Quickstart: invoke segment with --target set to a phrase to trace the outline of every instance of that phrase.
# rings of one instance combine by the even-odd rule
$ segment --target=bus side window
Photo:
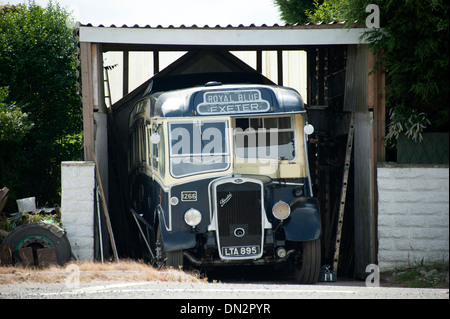
[[[138,127],[139,141],[139,162],[142,163],[146,163],[146,141],[145,128],[144,124],[140,124]]]
[[[135,167],[138,162],[138,157],[140,145],[139,144],[138,137],[138,133],[137,126],[135,126],[132,131],[131,136],[131,146],[132,144],[131,153],[131,157],[130,161],[131,163],[131,167]]]
[[[154,170],[158,170],[159,151],[159,143],[154,143],[156,144],[152,144],[152,165]],[[152,124],[152,130],[150,131],[154,132],[156,130],[157,126],[156,122]]]
[[[133,143],[132,134],[131,132],[128,137],[128,144],[131,146],[128,149],[128,170],[130,171],[132,169],[133,165],[132,156],[133,150],[132,141]]]
[[[156,145],[158,145],[158,150],[159,156],[158,160],[159,166],[159,172],[160,172],[162,176],[164,176],[165,168],[165,159],[164,140],[163,127],[161,124],[158,129],[158,133],[160,136],[160,142]]]
[[[151,140],[150,138],[152,133],[151,126],[152,125],[147,125],[146,127],[147,139],[146,137],[147,143],[147,151],[146,162],[148,166],[151,166],[152,164],[152,145]]]

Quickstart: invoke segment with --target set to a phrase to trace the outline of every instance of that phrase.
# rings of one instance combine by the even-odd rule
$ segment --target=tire
[[[169,268],[180,269],[184,266],[184,260],[183,251],[178,251],[166,252],[164,248],[164,244],[162,240],[161,231],[158,225],[156,244],[156,252],[157,252],[156,256],[158,268],[159,267],[165,266]]]
[[[18,227],[13,231],[4,239],[3,244],[9,244],[13,246],[14,251],[24,248],[30,247],[34,250],[32,254],[36,256],[36,250],[43,248],[56,248],[57,263],[62,266],[70,260],[71,256],[71,247],[64,230],[55,225],[41,222],[39,223],[35,223],[23,225]]]
[[[321,260],[321,246],[320,239],[316,239],[318,240],[314,240],[301,243],[302,247],[302,251],[297,258],[294,263],[294,273],[296,282],[300,284],[315,284],[318,280],[320,272]]]
[[[173,252],[166,252],[166,263],[167,267],[177,269],[182,269],[184,264],[184,262],[183,251],[175,251]]]

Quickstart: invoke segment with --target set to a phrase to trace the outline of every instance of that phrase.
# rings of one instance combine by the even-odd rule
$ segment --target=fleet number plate
[[[197,201],[197,192],[195,191],[182,191],[181,194],[181,200],[184,201]]]
[[[226,247],[222,247],[222,252],[223,256],[230,257],[239,257],[250,256],[259,254],[260,248],[261,247],[257,245],[253,245],[251,246],[240,246]]]

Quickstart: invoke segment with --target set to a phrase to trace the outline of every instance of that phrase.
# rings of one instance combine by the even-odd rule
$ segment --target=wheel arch
[[[309,241],[318,239],[321,235],[321,222],[318,202],[316,198],[310,197],[303,197],[295,199],[290,205],[291,209],[291,214],[288,221],[283,226],[286,238],[286,240],[297,242]]]

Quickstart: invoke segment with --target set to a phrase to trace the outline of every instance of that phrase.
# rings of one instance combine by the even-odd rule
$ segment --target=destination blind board
[[[266,112],[270,110],[270,103],[262,98],[260,90],[256,89],[250,89],[248,90],[238,90],[210,91],[203,93],[203,101],[197,105],[197,113],[201,115],[223,115],[228,114],[251,113],[255,113]]]

